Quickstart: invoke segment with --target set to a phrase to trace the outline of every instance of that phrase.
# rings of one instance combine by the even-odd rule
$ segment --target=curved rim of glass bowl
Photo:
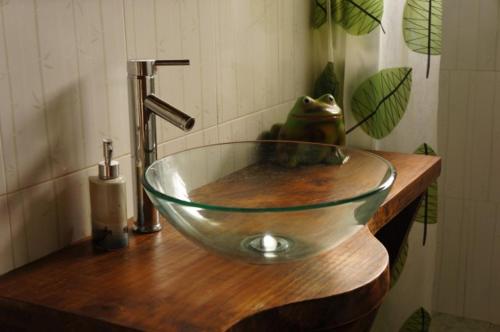
[[[188,151],[210,147],[236,144],[249,143],[255,144],[260,143],[284,143],[307,144],[321,146],[334,146],[336,145],[297,141],[257,140],[251,141],[233,141],[229,142],[204,145],[184,150],[170,154],[152,163],[145,171],[143,175],[143,184],[147,191],[162,199],[185,206],[217,211],[255,213],[270,212],[283,212],[307,210],[340,205],[365,199],[380,192],[390,188],[394,182],[397,175],[396,169],[390,162],[374,153],[358,149],[346,148],[370,155],[380,160],[387,166],[390,173],[386,180],[374,188],[352,197],[312,204],[301,205],[282,207],[269,207],[257,208],[235,207],[218,205],[214,205],[184,200],[168,195],[157,190],[147,181],[147,175],[148,170],[165,159],[176,155]]]

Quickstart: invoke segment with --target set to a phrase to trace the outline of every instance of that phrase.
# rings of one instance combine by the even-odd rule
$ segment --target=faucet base
[[[162,226],[160,223],[150,226],[140,225],[136,225],[138,224],[134,223],[133,228],[133,232],[138,233],[142,233],[144,234],[158,232],[162,230]]]

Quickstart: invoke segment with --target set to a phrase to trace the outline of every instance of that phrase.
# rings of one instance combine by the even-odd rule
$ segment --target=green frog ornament
[[[345,145],[345,132],[343,115],[342,111],[331,94],[326,94],[316,99],[307,96],[299,97],[294,106],[289,113],[285,124],[274,124],[270,131],[264,134],[263,139],[276,140],[311,142],[338,145]],[[278,143],[276,147],[276,154],[278,162],[283,165],[289,167],[294,167],[300,164],[316,164],[320,163],[335,164],[344,164],[347,160],[349,156],[344,155],[340,148],[320,145],[309,145]]]

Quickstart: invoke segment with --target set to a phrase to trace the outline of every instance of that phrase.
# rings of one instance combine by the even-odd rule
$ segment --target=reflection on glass
[[[189,239],[202,246],[217,253],[258,263],[270,263],[294,260],[314,255],[334,247],[363,227],[384,200],[395,178],[394,169],[387,161],[373,154],[349,148],[342,148],[341,154],[349,158],[347,162],[331,163],[325,159],[326,153],[336,153],[341,150],[331,145],[293,142],[255,141],[211,145],[174,154],[157,161],[146,171],[144,185],[154,204],[170,223]],[[300,155],[294,165],[286,163],[280,154],[279,149]]]

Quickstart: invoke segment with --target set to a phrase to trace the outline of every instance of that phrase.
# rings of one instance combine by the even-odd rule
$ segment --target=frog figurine
[[[289,113],[285,124],[275,124],[264,138],[291,141],[298,141],[341,145],[345,145],[345,132],[343,115],[342,111],[331,94],[326,94],[316,99],[307,96],[299,97]],[[300,164],[316,164],[320,163],[335,164],[342,164],[347,161],[348,157],[344,155],[340,148],[336,147],[327,147],[320,145],[303,145],[279,144],[278,142],[276,149],[277,158],[279,163],[288,167],[294,167]]]

